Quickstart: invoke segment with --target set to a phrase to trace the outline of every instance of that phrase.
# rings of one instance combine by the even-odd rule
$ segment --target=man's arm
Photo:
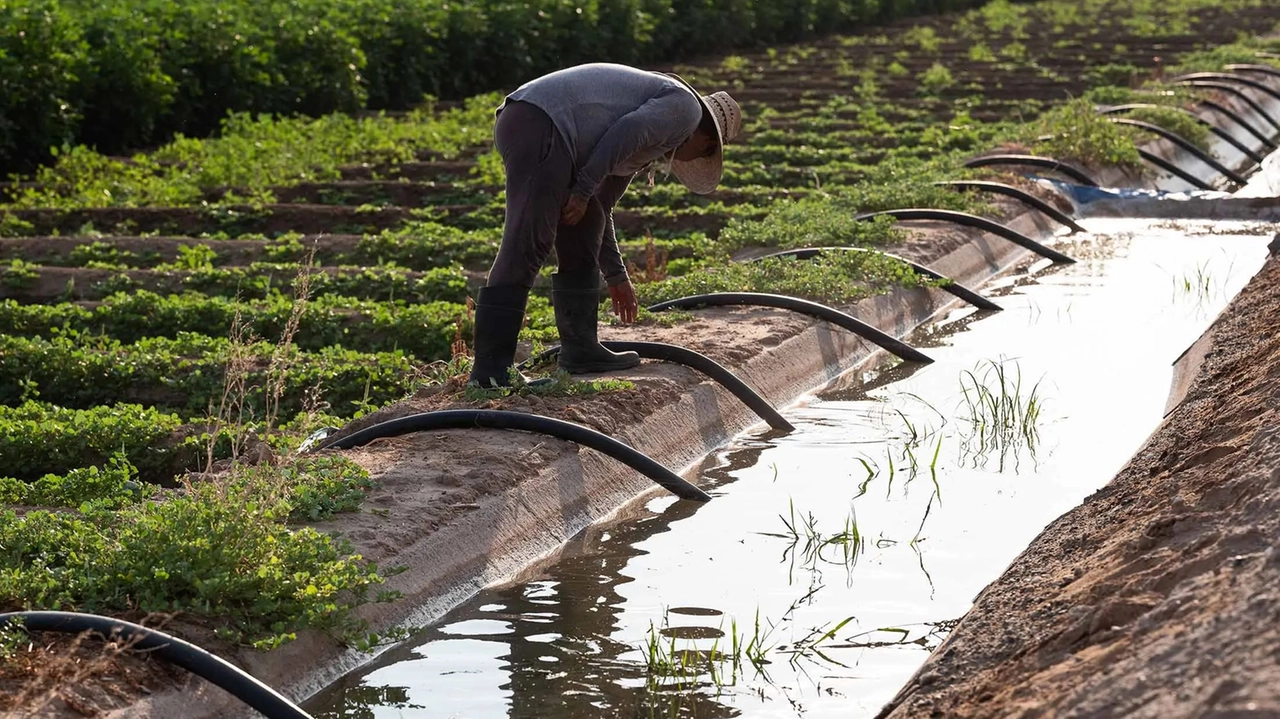
[[[606,177],[596,195],[605,212],[605,227],[598,253],[598,262],[607,284],[613,286],[628,281],[629,277],[618,244],[613,216],[614,206],[629,187],[632,177],[611,175]]]
[[[703,114],[700,101],[684,88],[673,86],[656,95],[638,108],[619,119],[605,132],[576,176],[573,193],[585,198],[596,195],[605,179],[623,162],[642,152],[652,156],[644,159],[655,159],[675,148],[696,130]]]

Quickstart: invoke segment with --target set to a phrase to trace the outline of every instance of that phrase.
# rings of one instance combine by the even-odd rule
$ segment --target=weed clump
[[[0,543],[5,571],[0,574],[0,603],[27,608],[76,610],[96,613],[175,612],[220,618],[220,635],[265,649],[288,642],[303,628],[323,629],[346,641],[359,643],[364,625],[350,616],[350,609],[368,600],[371,589],[385,582],[374,564],[367,563],[344,541],[289,522],[324,518],[354,508],[372,485],[365,471],[341,458],[322,458],[283,465],[236,466],[222,478],[188,479],[160,501],[137,501],[144,493],[121,467],[105,481],[64,480],[60,504],[84,499],[79,512],[36,510],[20,515],[10,508],[0,512]]]
[[[637,288],[643,304],[651,304],[686,296],[717,292],[757,292],[783,294],[827,303],[850,304],[860,299],[898,287],[930,286],[934,283],[919,275],[908,265],[898,260],[870,252],[831,251],[810,260],[772,258],[705,268],[698,272],[643,285]]]
[[[1136,172],[1145,172],[1145,167],[1129,130],[1111,122],[1096,112],[1093,103],[1086,99],[1080,98],[1063,104],[1046,113],[1035,126],[1039,135],[1031,140],[1035,152],[1068,162],[1073,161],[1092,166],[1110,165]]]

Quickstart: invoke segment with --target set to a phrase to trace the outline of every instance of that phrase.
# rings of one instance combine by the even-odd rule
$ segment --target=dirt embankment
[[[881,717],[1280,717],[1280,545],[1280,339],[1276,330],[1280,304],[1280,236],[1267,263],[1215,323],[1204,360],[1184,399],[1111,483],[1049,526],[1011,566],[976,598],[974,607],[899,695],[881,713]]]

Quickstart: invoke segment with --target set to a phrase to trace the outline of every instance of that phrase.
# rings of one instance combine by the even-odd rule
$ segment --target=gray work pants
[[[598,268],[598,255],[606,221],[606,213],[599,199],[591,198],[585,216],[574,226],[560,223],[560,215],[569,196],[574,174],[573,160],[560,134],[547,114],[530,103],[511,101],[502,109],[495,122],[495,145],[503,161],[506,173],[506,211],[502,243],[488,276],[487,284],[532,287],[554,244],[560,270],[567,272]]]

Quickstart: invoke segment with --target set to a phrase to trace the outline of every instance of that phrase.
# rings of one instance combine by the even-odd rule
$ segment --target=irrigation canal
[[[705,464],[703,485],[716,499],[705,505],[659,496],[579,535],[557,563],[516,583],[486,590],[424,631],[309,701],[316,717],[733,717],[856,717],[873,715],[922,662],[951,624],[1045,525],[1108,482],[1160,422],[1169,389],[1173,362],[1262,264],[1271,227],[1259,224],[1098,220],[1084,222],[1093,234],[1060,239],[1055,246],[1080,259],[1077,265],[1028,264],[982,289],[1004,312],[957,311],[908,338],[937,361],[923,368],[900,366],[851,377],[783,413],[798,427],[793,434],[749,433]]]

